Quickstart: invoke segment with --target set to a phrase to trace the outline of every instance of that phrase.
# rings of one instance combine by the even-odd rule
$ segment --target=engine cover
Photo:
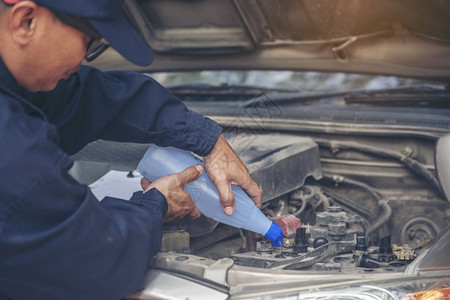
[[[263,202],[269,201],[303,186],[307,177],[312,176],[316,179],[322,178],[318,145],[311,138],[303,137],[289,137],[272,134],[256,134],[249,136],[226,134],[226,137],[235,151],[246,164],[253,179],[260,187],[263,192]]]

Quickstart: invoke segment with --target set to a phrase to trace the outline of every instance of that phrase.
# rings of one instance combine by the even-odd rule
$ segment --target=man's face
[[[35,37],[30,45],[30,56],[28,60],[29,68],[29,77],[21,80],[25,82],[21,84],[31,91],[48,91],[55,88],[59,80],[63,79],[67,79],[70,75],[78,70],[86,53],[86,47],[91,37],[63,23],[58,19],[47,8],[39,7],[40,10],[35,19],[36,25]]]

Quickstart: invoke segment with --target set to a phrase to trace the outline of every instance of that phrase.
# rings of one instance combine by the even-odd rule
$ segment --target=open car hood
[[[113,51],[97,59],[96,66],[105,70],[116,69],[131,69],[143,71],[196,70],[215,69],[262,69],[324,71],[335,71],[443,79],[449,81],[450,73],[450,2],[437,0],[356,0],[312,0],[198,0],[194,1],[178,0],[126,0],[125,11],[155,51],[155,58],[152,65],[142,68],[132,65]]]

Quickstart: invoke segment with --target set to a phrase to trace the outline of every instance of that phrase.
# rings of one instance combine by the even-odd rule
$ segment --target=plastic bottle
[[[239,186],[232,185],[232,190],[235,197],[235,209],[233,214],[229,216],[224,213],[221,207],[219,194],[215,186],[209,178],[204,168],[202,175],[196,180],[187,184],[185,189],[191,196],[196,205],[202,214],[214,220],[234,227],[246,229],[263,235],[272,241],[273,247],[280,247],[283,243],[283,236],[281,227],[271,221],[255,206],[253,202],[243,190]],[[198,159],[189,152],[172,147],[160,147],[152,144],[148,149],[138,165],[137,169],[142,176],[152,181],[164,176],[179,172],[192,165],[199,164],[204,165],[202,161]]]

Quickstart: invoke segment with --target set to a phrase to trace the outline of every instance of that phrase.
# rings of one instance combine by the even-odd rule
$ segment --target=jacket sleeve
[[[58,146],[58,135],[55,127],[38,118],[27,116],[17,103],[11,102],[10,106],[0,105],[0,126],[2,139],[6,141],[0,148],[0,172],[1,176],[0,185],[0,298],[5,297],[12,299],[118,299],[139,289],[151,258],[159,250],[162,232],[162,216],[167,212],[167,203],[161,193],[154,189],[144,194],[140,192],[135,193],[130,201],[108,198],[99,203],[87,186],[78,183],[67,173],[73,162]],[[11,107],[11,114],[5,113]]]
[[[45,112],[51,122],[56,125],[61,137],[60,146],[71,155],[75,153],[88,143],[97,139],[125,142],[136,142],[153,143],[163,146],[173,146],[195,152],[202,156],[207,155],[213,148],[221,131],[220,127],[213,121],[187,108],[182,102],[154,80],[148,76],[134,72],[127,72],[121,71],[104,73],[91,67],[83,66],[79,72],[71,76],[70,80],[60,82],[54,91],[46,93],[38,93],[33,95],[35,104]]]

